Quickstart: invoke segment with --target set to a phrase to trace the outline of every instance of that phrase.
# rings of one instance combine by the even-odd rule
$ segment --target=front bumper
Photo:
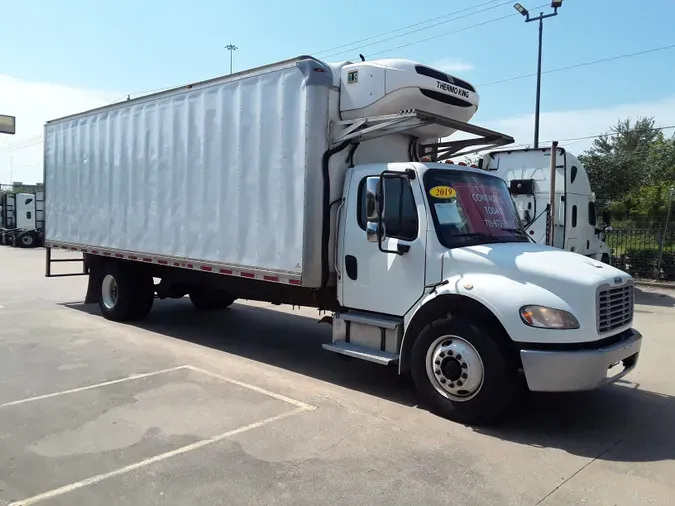
[[[620,341],[603,347],[571,351],[522,349],[520,353],[522,363],[528,386],[531,391],[554,392],[565,392],[591,390],[606,384],[616,381],[633,370],[637,363],[642,341],[642,335],[634,329],[629,329]],[[617,372],[610,375],[613,370]]]

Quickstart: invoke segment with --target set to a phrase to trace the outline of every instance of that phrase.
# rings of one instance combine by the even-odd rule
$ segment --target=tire
[[[154,287],[152,277],[139,273],[132,267],[119,263],[112,262],[103,266],[100,278],[99,306],[102,314],[108,320],[120,322],[137,320],[145,317],[150,310],[154,301]]]
[[[610,264],[610,258],[609,254],[605,253],[603,253],[601,258],[601,262],[606,264]]]
[[[189,292],[190,299],[196,309],[201,310],[217,310],[226,308],[233,304],[236,299],[227,293],[222,291],[215,291],[200,289]]]
[[[35,233],[31,232],[24,232],[17,235],[15,242],[16,246],[23,248],[33,248],[37,246],[37,237]]]
[[[411,374],[417,390],[430,409],[447,418],[462,423],[477,425],[487,424],[496,420],[514,400],[518,384],[518,370],[517,365],[498,342],[490,337],[491,329],[483,324],[471,322],[461,317],[447,318],[435,321],[422,330],[413,346],[411,360]]]

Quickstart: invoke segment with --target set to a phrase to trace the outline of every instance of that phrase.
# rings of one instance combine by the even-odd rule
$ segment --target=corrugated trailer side
[[[323,64],[311,58],[302,58],[114,105],[49,122],[45,127],[46,244],[131,258],[148,257],[152,261],[185,267],[194,263],[211,266],[221,273],[249,272],[261,279],[301,282],[307,286],[318,286],[321,276],[322,177],[321,157],[327,148],[328,116],[328,95],[331,82],[330,70],[316,72]]]

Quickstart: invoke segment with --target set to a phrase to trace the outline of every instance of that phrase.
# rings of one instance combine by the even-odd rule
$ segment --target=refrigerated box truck
[[[51,275],[51,247],[83,252],[89,277],[88,302],[97,302],[104,317],[118,322],[145,317],[156,298],[189,296],[198,310],[225,308],[240,298],[306,306],[332,311],[332,342],[322,345],[326,350],[383,365],[395,365],[400,373],[410,373],[423,401],[448,418],[477,424],[495,420],[511,402],[522,370],[530,390],[555,392],[593,389],[624,376],[636,366],[642,335],[632,328],[634,283],[629,274],[587,257],[529,242],[505,182],[484,170],[438,163],[461,151],[508,145],[513,138],[468,123],[479,105],[478,94],[468,82],[408,59],[329,64],[310,57],[302,57],[116,104],[48,122],[45,128],[45,163],[47,275]],[[473,134],[472,139],[437,141],[458,130]]]

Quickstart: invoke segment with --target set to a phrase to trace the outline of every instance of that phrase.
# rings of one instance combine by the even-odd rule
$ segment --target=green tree
[[[602,136],[595,140],[592,147],[580,158],[587,169],[592,188],[595,192],[599,205],[610,208],[619,219],[626,219],[636,222],[653,222],[662,219],[665,214],[671,188],[675,183],[675,138],[666,139],[661,130],[655,127],[653,118],[640,118],[633,124],[630,119],[619,121],[611,129],[612,133]]]

